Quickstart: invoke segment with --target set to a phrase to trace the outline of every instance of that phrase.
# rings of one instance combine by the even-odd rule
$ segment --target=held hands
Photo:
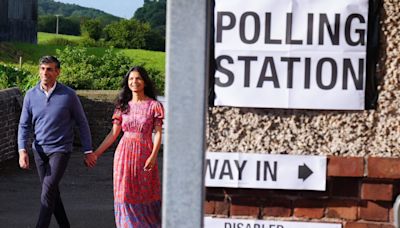
[[[21,149],[20,151],[19,149],[19,166],[23,169],[29,169],[29,157],[28,153],[25,149]]]
[[[144,168],[144,171],[151,171],[155,165],[156,163],[156,157],[152,155],[150,155],[146,161]]]
[[[88,168],[92,168],[96,165],[98,157],[96,153],[92,152],[94,153],[89,153],[85,155],[84,163]]]

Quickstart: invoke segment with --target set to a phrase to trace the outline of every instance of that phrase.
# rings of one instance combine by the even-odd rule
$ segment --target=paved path
[[[110,228],[115,227],[114,223],[112,177],[112,165],[113,153],[107,152],[100,159],[97,166],[93,169],[89,170],[83,164],[83,154],[79,152],[73,152],[70,162],[63,179],[60,188],[63,200],[72,228]],[[32,158],[31,153],[31,169],[27,171],[19,169],[17,160],[15,159],[0,163],[0,228],[33,228],[37,220],[40,198],[39,179]],[[57,227],[54,216],[50,227],[53,228]]]

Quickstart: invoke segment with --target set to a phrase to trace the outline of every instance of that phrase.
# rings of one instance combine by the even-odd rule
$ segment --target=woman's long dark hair
[[[144,68],[140,66],[134,66],[127,72],[123,79],[122,84],[122,88],[117,98],[116,103],[116,108],[120,109],[122,111],[121,112],[125,113],[129,111],[129,108],[128,103],[132,98],[132,92],[129,87],[128,85],[128,81],[130,73],[134,71],[138,72],[144,81],[144,94],[148,97],[157,100],[156,98],[156,94],[157,94],[155,89],[154,84],[148,75],[148,74]]]

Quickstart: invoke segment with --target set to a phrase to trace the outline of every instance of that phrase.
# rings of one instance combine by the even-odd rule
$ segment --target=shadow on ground
[[[62,197],[72,228],[110,228],[115,227],[114,221],[113,202],[112,175],[112,166],[113,152],[106,152],[100,159],[97,166],[93,169],[89,170],[83,164],[83,154],[76,151],[72,153],[70,162],[61,184],[60,189]],[[40,190],[39,179],[30,153],[31,166],[31,170],[22,170],[18,167],[18,163],[17,159],[13,159],[0,164],[0,227],[9,228],[33,228],[35,224],[38,215],[40,195]],[[54,228],[58,227],[53,216],[50,228]]]

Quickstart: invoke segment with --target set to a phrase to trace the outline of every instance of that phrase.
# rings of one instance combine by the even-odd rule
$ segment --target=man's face
[[[41,85],[44,86],[53,86],[56,81],[57,78],[60,73],[60,69],[56,68],[56,64],[54,63],[47,63],[45,64],[41,64],[39,67],[39,73],[41,81]]]

